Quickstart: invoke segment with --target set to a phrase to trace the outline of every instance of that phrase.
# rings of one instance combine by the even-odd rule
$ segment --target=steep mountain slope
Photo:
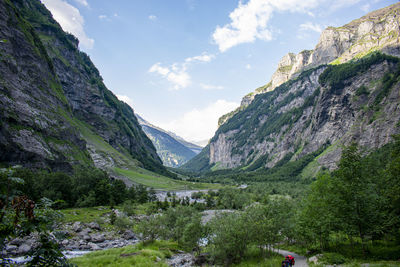
[[[341,27],[329,27],[322,32],[318,43],[314,50],[303,50],[299,54],[289,53],[284,56],[279,63],[277,69],[271,78],[270,82],[244,97],[242,101],[242,105],[246,106],[253,100],[255,95],[273,90],[278,86],[291,79],[296,77],[303,71],[311,68],[317,66],[330,63],[337,64],[344,63],[355,58],[360,58],[372,52],[378,50],[390,54],[400,56],[400,51],[398,46],[400,27],[399,19],[400,11],[400,4],[398,3],[382,9],[374,11]]]
[[[292,62],[293,55],[285,56],[277,72],[282,72],[284,67],[289,74],[294,68],[298,70],[274,83],[272,89],[270,83],[246,100],[238,110],[220,119],[220,126],[210,143],[200,154],[183,166],[184,169],[199,170],[213,170],[229,168],[239,168],[243,170],[254,170],[260,168],[271,168],[279,162],[297,160],[313,152],[323,150],[303,171],[308,175],[312,175],[322,166],[333,169],[341,154],[341,147],[355,141],[368,149],[378,148],[390,141],[393,134],[400,133],[400,92],[399,77],[399,58],[372,51],[378,50],[396,56],[400,55],[398,18],[397,14],[400,10],[400,3],[374,12],[341,28],[328,28],[322,35],[320,41],[315,50],[300,53],[298,57],[303,57],[306,53],[311,60]],[[295,64],[303,62],[301,67]],[[330,62],[334,63],[329,65],[324,64]]]
[[[118,101],[114,94],[105,87],[98,71],[86,54],[78,50],[78,40],[73,36],[64,32],[45,7],[37,0],[1,0],[0,5],[0,114],[1,118],[0,137],[0,161],[7,164],[21,164],[26,166],[62,170],[70,170],[74,164],[94,165],[104,169],[133,166],[147,168],[161,173],[165,171],[153,145],[143,132],[131,108],[123,102]]]
[[[158,154],[162,160],[165,166],[172,167],[178,167],[188,161],[201,151],[201,147],[186,141],[176,135],[166,131],[160,128],[153,125],[137,115],[138,120],[143,130],[153,143],[156,148]]]

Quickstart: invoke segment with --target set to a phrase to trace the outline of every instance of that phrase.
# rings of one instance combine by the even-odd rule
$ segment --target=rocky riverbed
[[[87,223],[76,222],[74,223],[68,223],[63,225],[55,231],[51,232],[51,237],[59,243],[63,251],[92,251],[111,248],[123,247],[129,245],[135,244],[139,241],[137,236],[130,230],[118,231],[107,231],[101,228],[99,224],[95,222]],[[39,236],[35,233],[32,234],[23,238],[18,238],[8,241],[1,254],[7,257],[14,257],[23,256],[39,245]]]

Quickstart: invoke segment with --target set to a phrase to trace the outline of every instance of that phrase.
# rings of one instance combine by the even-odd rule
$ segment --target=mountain
[[[57,22],[53,19],[51,14],[39,0],[2,0],[0,4],[0,121],[0,163],[8,165],[20,164],[29,167],[66,171],[70,171],[76,165],[95,166],[104,169],[136,167],[141,167],[161,173],[166,171],[152,143],[142,130],[132,109],[126,104],[120,101],[116,97],[104,84],[99,72],[87,55],[78,49],[78,41],[73,35],[65,33]]]
[[[162,160],[165,166],[172,167],[178,167],[185,163],[195,156],[200,152],[202,148],[196,145],[186,141],[182,138],[173,133],[164,130],[158,127],[151,124],[138,115],[137,116],[138,120],[143,130],[153,143],[156,148],[158,154]]]
[[[315,158],[303,170],[304,174],[313,175],[322,167],[334,169],[341,155],[342,147],[356,141],[367,150],[378,148],[391,141],[392,135],[400,133],[400,88],[399,81],[400,69],[399,64],[400,48],[399,37],[400,31],[398,14],[400,10],[400,3],[372,12],[339,28],[329,27],[323,32],[317,45],[314,50],[301,52],[297,55],[289,53],[283,57],[271,79],[266,85],[244,97],[241,107],[220,119],[219,128],[207,147],[201,153],[181,168],[199,171],[226,169],[255,170],[261,168],[269,168],[300,159],[314,152]]]

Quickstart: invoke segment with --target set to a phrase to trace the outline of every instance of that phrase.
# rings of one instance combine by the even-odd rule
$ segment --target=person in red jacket
[[[289,263],[289,266],[291,267],[295,265],[295,260],[293,256],[289,255],[288,256],[287,254],[286,259]]]

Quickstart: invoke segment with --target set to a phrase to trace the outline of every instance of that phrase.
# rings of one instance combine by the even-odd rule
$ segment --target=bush
[[[346,262],[346,258],[343,255],[335,253],[326,253],[320,258],[321,262],[328,264],[342,264]]]
[[[249,226],[246,221],[244,216],[236,212],[234,213],[222,214],[218,216],[210,222],[211,234],[209,238],[211,245],[211,255],[216,262],[228,265],[242,260],[251,241],[250,239]]]
[[[126,216],[117,216],[115,220],[114,225],[120,230],[125,230],[133,227],[133,222]]]
[[[399,259],[400,251],[400,246],[389,247],[384,246],[380,247],[375,247],[369,250],[372,258],[378,260],[397,260]]]
[[[132,200],[128,200],[123,203],[123,207],[122,208],[125,213],[129,216],[135,215],[136,213],[136,209],[135,204]]]

